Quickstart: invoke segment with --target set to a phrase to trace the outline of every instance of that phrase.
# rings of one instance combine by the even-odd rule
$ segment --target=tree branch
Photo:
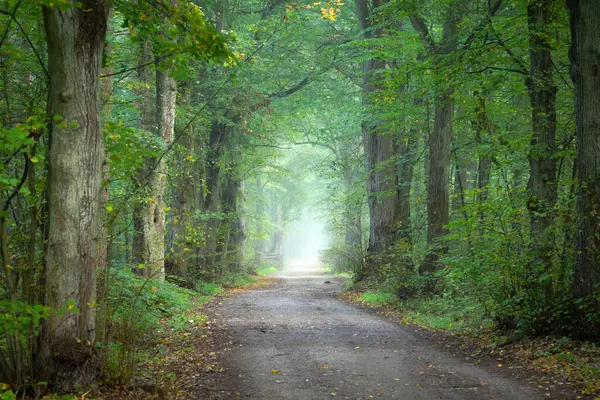
[[[412,14],[409,18],[413,27],[419,34],[425,48],[430,54],[437,52],[437,47],[434,40],[431,36],[423,18]]]
[[[281,98],[289,96],[295,93],[303,88],[313,81],[315,80],[315,78],[310,76],[307,76],[301,81],[292,87],[284,91],[281,91],[267,95],[267,98],[272,99],[277,98]]]

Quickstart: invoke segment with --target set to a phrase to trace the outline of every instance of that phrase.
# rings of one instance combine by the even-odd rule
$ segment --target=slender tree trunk
[[[531,224],[531,264],[533,276],[538,276],[543,271],[547,273],[551,271],[555,248],[553,227],[557,197],[557,186],[556,161],[554,157],[556,150],[555,138],[556,134],[556,88],[553,81],[553,65],[551,51],[550,37],[548,33],[548,25],[550,25],[552,0],[530,1],[527,7],[530,44],[530,75],[527,80],[532,112],[532,133],[531,148],[529,156],[530,174],[528,185],[530,196],[528,202]],[[548,282],[544,289],[546,295],[550,295],[552,288],[552,283]]]
[[[282,213],[281,206],[276,200],[277,199],[272,198],[272,202],[271,207],[272,207],[271,218],[274,228],[272,235],[270,250],[270,253],[280,255],[283,241]]]
[[[213,120],[209,141],[209,145],[206,163],[206,185],[207,191],[203,211],[210,213],[209,217],[206,223],[205,234],[205,245],[203,251],[203,256],[205,264],[204,269],[209,279],[215,278],[217,273],[217,266],[215,265],[218,241],[218,232],[220,225],[220,221],[216,214],[220,208],[221,200],[220,169],[220,163],[224,150],[224,146],[231,132],[231,127],[223,123]]]
[[[97,359],[93,345],[95,337],[96,266],[100,257],[99,250],[101,242],[103,207],[101,203],[104,155],[104,146],[100,120],[101,105],[99,92],[100,72],[110,1],[84,0],[81,6],[42,7],[48,46],[48,65],[50,77],[50,115],[61,115],[62,122],[53,120],[51,143],[49,152],[48,247],[46,258],[46,290],[49,307],[66,312],[52,314],[48,327],[49,339],[46,353],[51,364],[51,385],[56,392],[74,391],[81,387],[86,388],[95,381],[98,371]]]
[[[487,201],[488,193],[488,186],[490,182],[490,174],[492,159],[488,149],[480,149],[484,144],[484,135],[489,135],[490,131],[490,127],[486,108],[485,97],[481,96],[477,97],[475,128],[476,132],[476,139],[480,147],[477,171],[477,200],[480,205]],[[483,219],[483,213],[480,211],[480,219]]]
[[[231,269],[238,270],[241,264],[243,251],[243,246],[246,236],[244,220],[238,209],[238,203],[241,193],[242,183],[237,180],[235,171],[233,168],[228,175],[226,180],[225,189],[223,193],[223,211],[226,216],[227,233],[224,236],[227,243],[225,247],[228,251],[224,256],[225,263]]]
[[[415,141],[414,132],[409,132],[407,138],[401,138],[397,148],[397,153],[399,158],[399,162],[397,167],[398,181],[397,196],[398,200],[396,204],[397,208],[396,213],[398,232],[398,239],[410,239],[410,198],[414,168],[414,163],[412,153],[414,149]]]
[[[111,66],[108,67],[104,66],[101,69],[101,74],[107,76],[101,79],[100,99],[103,110],[103,114],[104,120],[110,118],[112,111],[111,100],[113,89],[113,76],[114,68]],[[103,231],[100,235],[102,242],[100,245],[98,265],[101,269],[107,268],[109,260],[108,257],[109,240],[107,221],[103,221],[101,228]],[[110,177],[109,154],[105,153],[105,158],[103,174],[103,186],[101,202],[104,204],[109,201],[109,183]],[[108,42],[104,49],[103,59],[108,58],[112,51],[112,46]],[[109,22],[108,29],[112,31],[112,26]],[[109,20],[111,19],[112,11],[109,15]]]
[[[166,151],[173,142],[175,117],[175,108],[177,87],[175,80],[170,75],[171,69],[160,70],[156,68],[156,107],[154,111],[156,117],[156,134],[162,141],[163,146],[159,151],[160,157],[146,160],[146,164],[139,174],[139,183],[143,186],[147,197],[143,203],[136,205],[134,216],[135,220],[134,225],[136,236],[134,240],[134,247],[137,266],[143,268],[135,268],[136,273],[161,281],[165,280],[165,204],[164,200],[168,167]],[[142,123],[147,130],[151,120],[149,102],[151,95],[145,91],[143,96]],[[143,60],[151,59],[149,44],[143,44]],[[140,72],[143,81],[148,81],[150,72],[145,69]]]
[[[600,222],[600,71],[600,8],[595,0],[567,0],[570,16],[572,42],[570,51],[572,77],[575,84],[575,100],[577,147],[578,192],[577,205],[579,220],[579,227],[577,235],[573,281],[573,294],[576,299],[583,298],[598,294],[600,281]]]
[[[148,276],[152,274],[148,262],[150,258],[149,239],[150,224],[149,217],[153,210],[148,210],[152,205],[148,204],[151,189],[148,187],[152,179],[152,159],[146,159],[140,171],[138,171],[136,181],[144,198],[135,202],[133,209],[133,227],[134,231],[133,246],[134,272],[139,275],[144,276]],[[140,47],[140,66],[138,69],[138,78],[140,81],[140,129],[149,132],[156,132],[155,107],[154,95],[152,87],[155,81],[152,60],[152,44],[148,41],[144,41]]]
[[[190,257],[195,251],[195,246],[194,241],[190,237],[193,230],[193,215],[197,205],[195,194],[197,190],[196,186],[199,182],[197,174],[197,162],[194,157],[196,153],[196,142],[195,133],[191,127],[185,139],[185,144],[188,156],[179,160],[180,168],[182,172],[176,181],[173,209],[177,210],[172,225],[174,240],[171,258],[175,268],[174,273],[187,280],[190,267]]]

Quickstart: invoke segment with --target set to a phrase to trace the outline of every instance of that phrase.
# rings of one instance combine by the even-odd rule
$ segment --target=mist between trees
[[[600,10],[594,0],[399,1],[359,0],[355,3],[269,0],[236,2],[83,0],[58,2],[10,0],[2,4],[0,51],[0,255],[2,266],[1,302],[0,381],[22,390],[66,392],[87,387],[100,378],[126,381],[130,375],[138,339],[132,317],[153,309],[153,289],[174,283],[189,289],[213,283],[227,284],[269,263],[279,264],[282,256],[298,256],[308,236],[293,234],[291,227],[313,219],[312,239],[326,232],[319,257],[330,268],[407,298],[457,297],[471,299],[490,320],[528,334],[556,333],[597,338],[600,326]],[[113,370],[118,361],[129,360],[127,372]]]

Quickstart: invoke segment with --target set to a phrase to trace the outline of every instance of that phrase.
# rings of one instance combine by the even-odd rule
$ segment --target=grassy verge
[[[572,384],[580,390],[582,395],[592,396],[595,400],[600,400],[600,347],[594,343],[578,341],[563,337],[541,337],[534,338],[520,337],[516,341],[513,333],[499,331],[481,305],[467,297],[455,298],[434,297],[425,299],[400,300],[394,292],[362,287],[351,287],[340,296],[345,300],[353,303],[376,308],[382,313],[403,324],[412,324],[424,329],[444,335],[451,335],[460,342],[459,346],[478,349],[475,354],[496,359],[500,357],[504,360],[542,373],[558,385],[566,383]]]
[[[206,312],[218,304],[224,295],[272,284],[275,278],[256,276],[236,276],[226,280],[221,284],[197,282],[195,290],[180,287],[170,282],[161,283],[142,279],[126,271],[120,271],[110,278],[108,299],[100,311],[107,327],[99,351],[103,360],[103,373],[96,399],[140,399],[156,396],[166,398],[195,399],[199,389],[191,377],[200,374],[210,374],[219,369],[212,347],[212,323]]]
[[[257,268],[256,273],[260,276],[267,276],[276,274],[280,270],[274,266],[264,266],[266,267]]]

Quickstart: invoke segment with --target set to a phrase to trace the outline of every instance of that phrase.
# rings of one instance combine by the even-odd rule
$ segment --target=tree
[[[395,146],[393,134],[386,132],[384,123],[378,120],[377,116],[371,113],[369,118],[362,121],[362,132],[367,174],[367,185],[369,197],[370,222],[369,245],[367,251],[367,257],[373,257],[386,250],[392,245],[396,232],[397,192],[398,180],[396,176],[393,160]],[[385,67],[385,61],[379,56],[371,56],[363,62],[363,105],[369,107],[377,103],[377,92],[381,89],[378,82]],[[374,0],[371,5],[367,0],[356,0],[357,14],[361,31],[362,39],[382,38],[384,31],[383,26],[375,22],[378,10],[384,2]],[[375,266],[373,262],[368,262],[365,266],[364,275],[372,275],[375,271]]]
[[[577,208],[579,219],[579,227],[576,239],[576,246],[574,270],[572,286],[573,294],[576,299],[591,299],[590,297],[598,294],[600,279],[600,239],[598,235],[600,227],[600,146],[600,99],[598,95],[600,88],[600,51],[600,11],[593,0],[568,0],[567,5],[570,13],[571,41],[570,56],[572,64],[571,74],[575,87],[576,135],[578,183]]]
[[[427,213],[428,219],[427,242],[433,246],[439,246],[436,241],[447,234],[446,226],[449,222],[449,192],[451,145],[454,114],[454,87],[443,79],[436,79],[435,96],[434,127],[428,143],[429,149],[429,156],[427,190]],[[447,67],[444,63],[448,60],[447,56],[457,50],[458,42],[458,25],[462,17],[460,6],[452,5],[448,8],[442,31],[442,37],[440,43],[436,44],[423,19],[416,15],[411,16],[412,25],[419,34],[424,46],[425,50],[432,59],[432,65],[437,74],[439,68]],[[432,272],[439,269],[439,254],[444,252],[444,248],[440,251],[434,249],[425,259],[420,268],[420,272]]]
[[[549,273],[552,267],[554,244],[553,224],[557,199],[556,165],[556,88],[553,81],[553,64],[548,26],[552,18],[552,7],[554,0],[529,1],[527,8],[530,48],[530,71],[526,82],[530,98],[532,118],[532,129],[531,148],[529,156],[530,172],[528,187],[530,198],[528,202],[531,218],[531,242],[532,248],[531,263],[533,268],[541,264],[542,271],[531,271],[532,276],[539,276],[541,272]],[[544,287],[547,297],[552,292],[552,283],[546,276]]]
[[[46,295],[50,306],[56,310],[48,322],[47,354],[51,373],[50,380],[55,390],[62,392],[75,390],[79,387],[86,387],[95,381],[98,370],[98,366],[93,345],[95,336],[96,270],[102,239],[102,191],[104,152],[104,143],[100,120],[101,109],[99,88],[101,64],[109,10],[111,4],[110,0],[85,0],[79,5],[43,5],[44,22],[48,48],[48,70],[50,78],[49,115],[53,117],[50,123],[51,141],[49,153],[48,214],[48,242],[46,258]]]

